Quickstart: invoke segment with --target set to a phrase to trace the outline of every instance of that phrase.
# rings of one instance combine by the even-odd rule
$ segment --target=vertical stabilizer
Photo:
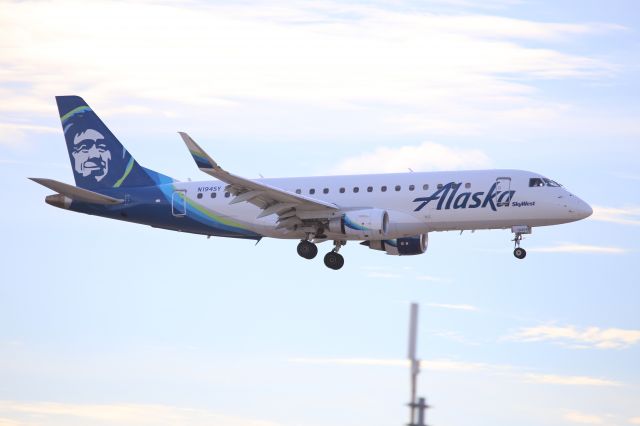
[[[159,176],[164,177],[139,165],[131,155],[82,98],[77,96],[57,96],[56,99],[76,185],[81,188],[92,189],[102,189],[132,186],[148,186],[156,184]]]

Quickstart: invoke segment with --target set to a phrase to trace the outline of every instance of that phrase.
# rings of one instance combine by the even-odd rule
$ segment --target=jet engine
[[[420,235],[389,240],[371,240],[362,242],[361,244],[367,246],[371,249],[385,251],[390,255],[397,255],[401,256],[408,255],[417,255],[426,252],[428,244],[428,234],[420,234]]]
[[[339,233],[345,235],[356,236],[362,238],[381,238],[387,231],[389,220],[388,214],[385,210],[377,209],[363,209],[350,211],[343,213],[340,217],[331,219],[328,228],[331,233]]]

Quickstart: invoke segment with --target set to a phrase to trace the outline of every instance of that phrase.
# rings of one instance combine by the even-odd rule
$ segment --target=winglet
[[[201,169],[215,169],[219,168],[218,164],[186,133],[184,132],[178,132],[182,138],[191,154],[197,166]]]

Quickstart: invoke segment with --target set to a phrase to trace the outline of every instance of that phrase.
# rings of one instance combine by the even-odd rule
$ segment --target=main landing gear
[[[327,267],[334,270],[340,269],[344,264],[344,257],[338,253],[339,249],[347,242],[344,241],[334,241],[334,249],[324,256],[324,262]],[[317,245],[308,240],[301,240],[297,247],[297,253],[302,257],[309,260],[315,258],[318,252]]]
[[[307,240],[301,240],[297,247],[297,253],[302,257],[309,260],[315,258],[318,252],[317,245]]]
[[[523,225],[518,226],[514,226],[510,229],[515,235],[513,240],[515,248],[513,252],[514,256],[518,259],[524,259],[526,256],[526,250],[520,247],[521,242],[524,234],[531,234],[533,229],[529,226]]]
[[[334,270],[339,270],[344,264],[344,257],[338,253],[339,249],[345,244],[341,241],[334,241],[335,246],[333,250],[326,254],[324,258],[324,262],[327,267]]]

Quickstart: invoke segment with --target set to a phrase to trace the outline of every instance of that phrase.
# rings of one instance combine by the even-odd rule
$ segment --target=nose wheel
[[[522,248],[518,247],[514,249],[513,253],[516,258],[520,259],[524,259],[526,256],[526,250]]]
[[[517,232],[519,233],[516,233],[514,239],[513,239],[515,247],[513,252],[514,256],[518,259],[524,259],[526,256],[526,251],[525,249],[520,247],[521,240],[523,239],[522,233]]]

